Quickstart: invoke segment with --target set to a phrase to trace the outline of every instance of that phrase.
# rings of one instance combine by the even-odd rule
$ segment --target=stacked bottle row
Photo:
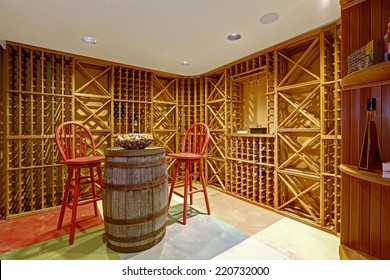
[[[274,137],[270,136],[250,136],[232,135],[228,137],[228,143],[227,186],[227,191],[239,196],[264,205],[272,206],[274,198]]]
[[[205,122],[205,111],[204,78],[180,78],[178,84],[178,94],[179,98],[178,103],[178,112],[180,116],[179,121],[179,133],[184,134],[187,129],[191,125],[196,122]]]
[[[7,47],[8,69],[9,73],[8,86],[10,91],[38,93],[49,93],[59,95],[71,95],[72,87],[71,79],[72,71],[72,58],[38,50],[34,50],[18,46],[11,45]]]
[[[113,87],[113,99],[112,110],[114,135],[132,133],[150,133],[152,130],[151,124],[152,100],[152,91],[151,86],[152,80],[152,76],[151,72],[119,66],[114,66],[113,71],[114,80]]]
[[[227,179],[226,190],[231,193],[240,197],[262,205],[270,206],[274,206],[274,167],[262,166],[255,164],[239,161],[227,160]]]
[[[140,133],[151,133],[151,104],[134,102],[124,102],[114,101],[113,104],[114,131],[115,134]]]
[[[270,166],[274,166],[274,136],[256,136],[238,135],[236,136],[229,136],[228,139],[229,146],[228,151],[228,157],[234,160],[241,161]]]
[[[333,229],[338,233],[340,229],[340,206],[341,202],[340,198],[341,190],[341,173],[339,169],[341,162],[341,139],[334,138],[336,139],[326,139],[322,140],[324,149],[323,154],[324,154],[323,173],[322,173],[324,184],[324,210],[326,214],[325,220],[326,226]]]
[[[330,228],[336,232],[340,232],[341,179],[341,172],[339,167],[341,163],[341,88],[340,84],[341,72],[341,49],[340,30],[337,26],[324,34],[324,42],[325,46],[324,55],[324,64],[323,107],[321,119],[322,121],[322,141],[321,145],[323,157],[322,178],[324,189],[324,226]]]
[[[54,134],[55,126],[70,118],[71,94],[71,84],[72,66],[70,58],[50,53],[28,49],[17,46],[9,46],[7,55],[9,74],[7,94],[7,105],[8,109],[7,122],[10,124],[9,129],[9,135],[47,135]]]
[[[334,116],[335,124],[335,135],[340,135],[341,137],[341,83],[340,85],[341,77],[341,39],[339,35],[340,31],[341,33],[340,27],[336,27],[336,32],[334,36],[334,42],[335,50],[333,56],[334,66],[335,64],[334,76],[335,90],[334,88],[335,102],[335,118]]]
[[[8,208],[8,213],[23,213],[53,207],[61,204],[62,194],[62,188],[65,184],[65,174],[63,166],[49,166],[43,168],[21,169],[10,169],[8,172],[8,176],[7,180],[12,183],[7,189],[7,194],[9,203]]]
[[[7,104],[8,110],[8,120],[17,120],[17,122],[11,121],[9,122],[9,135],[53,135],[56,127],[65,120],[69,120],[71,112],[71,99],[52,95],[46,95],[27,93],[17,93],[13,92],[8,94]]]
[[[179,106],[204,106],[205,101],[204,100],[205,96],[204,95],[204,78],[180,78],[178,84],[178,93],[179,98],[178,102]]]
[[[118,101],[139,102],[152,102],[151,79],[152,73],[150,72],[124,67],[119,66],[113,67],[114,77],[113,99]]]

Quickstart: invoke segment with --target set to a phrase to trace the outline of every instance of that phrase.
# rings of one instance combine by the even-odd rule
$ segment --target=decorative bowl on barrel
[[[154,139],[152,135],[151,134],[135,133],[131,133],[133,134],[118,135],[114,142],[118,145],[125,149],[134,150],[144,149],[150,145],[153,141]]]

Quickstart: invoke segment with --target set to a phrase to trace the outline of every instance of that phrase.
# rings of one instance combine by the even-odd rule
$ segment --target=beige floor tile
[[[288,218],[284,218],[251,237],[256,240],[273,248],[290,259],[309,260],[339,260],[339,247],[340,241],[338,237],[307,225]]]

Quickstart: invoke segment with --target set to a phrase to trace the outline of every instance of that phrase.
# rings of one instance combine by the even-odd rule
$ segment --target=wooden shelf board
[[[390,84],[390,62],[384,62],[377,64],[358,71],[352,73],[347,75],[341,80],[341,84],[344,90],[368,87],[386,84]]]
[[[275,135],[273,134],[255,134],[248,133],[244,134],[227,134],[228,137],[255,137],[274,138]]]
[[[291,132],[304,133],[308,132],[313,133],[318,133],[320,132],[320,128],[278,128],[277,131],[280,132]]]
[[[381,174],[359,170],[357,166],[349,165],[345,164],[341,164],[340,167],[341,171],[346,174],[350,176],[354,177],[374,183],[380,184],[383,185],[390,186],[390,179],[388,178],[383,178]]]
[[[176,132],[176,129],[154,129],[151,131],[156,132],[168,132],[166,133],[171,132]]]

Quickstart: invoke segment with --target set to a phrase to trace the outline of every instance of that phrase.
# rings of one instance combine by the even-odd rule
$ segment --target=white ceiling
[[[339,0],[0,0],[0,40],[7,40],[106,60],[185,76],[200,75],[217,68],[334,21],[340,17]],[[260,23],[261,16],[269,12],[278,12],[280,16],[277,22],[265,25]],[[79,39],[84,35],[92,36],[98,39],[97,45],[87,45]],[[237,41],[228,41],[227,36],[232,32],[240,33],[243,37]],[[192,65],[185,67],[179,65],[183,61],[189,61]]]

